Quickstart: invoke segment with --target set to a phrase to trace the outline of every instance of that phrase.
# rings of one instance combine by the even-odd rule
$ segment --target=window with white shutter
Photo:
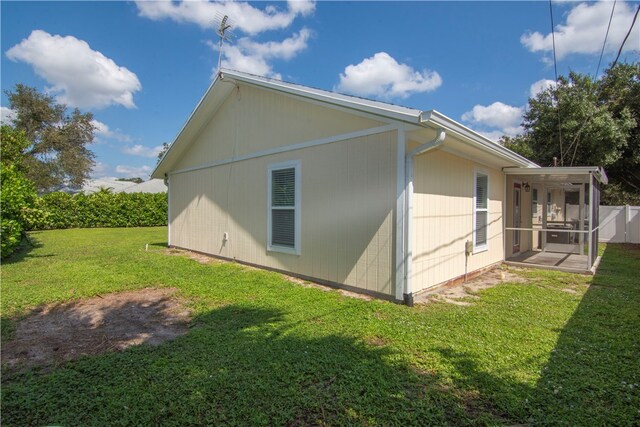
[[[300,255],[300,163],[296,161],[271,165],[268,169],[268,239],[267,246],[268,250]]]
[[[475,186],[474,209],[473,234],[474,252],[482,251],[487,249],[488,211],[488,204],[489,200],[488,195],[488,175],[480,172],[475,172]]]

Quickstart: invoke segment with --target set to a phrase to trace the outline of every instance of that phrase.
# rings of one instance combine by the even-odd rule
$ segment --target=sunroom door
[[[514,206],[513,213],[513,228],[521,228],[521,183],[514,183],[513,194],[513,202]],[[513,247],[512,251],[514,254],[520,252],[520,245],[521,231],[517,230],[514,230],[513,235]]]

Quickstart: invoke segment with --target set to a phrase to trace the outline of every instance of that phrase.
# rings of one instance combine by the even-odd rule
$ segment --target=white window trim
[[[277,252],[295,255],[300,255],[301,251],[301,183],[300,160],[282,162],[269,165],[267,169],[267,251],[273,252]],[[271,244],[272,238],[272,172],[278,170],[289,169],[295,168],[295,204],[294,211],[295,224],[294,237],[295,243],[293,248]]]
[[[473,243],[473,254],[484,252],[488,250],[489,232],[488,234],[489,222],[489,216],[490,196],[489,198],[490,190],[490,174],[486,171],[481,169],[477,169],[474,171],[473,186],[473,221],[472,235]],[[482,245],[477,245],[476,238],[476,211],[487,211],[487,223],[486,242]],[[487,208],[478,210],[477,207],[477,180],[479,174],[487,177]]]

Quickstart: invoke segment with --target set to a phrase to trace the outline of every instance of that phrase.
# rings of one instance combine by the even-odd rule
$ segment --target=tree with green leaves
[[[607,193],[612,199],[610,204],[627,204],[640,205],[640,64],[619,64],[604,75],[601,93],[601,101],[607,103],[609,110],[614,118],[621,119],[630,116],[635,125],[630,128],[625,145],[618,160],[607,167],[607,173],[614,179]]]
[[[93,142],[94,134],[93,115],[89,113],[81,113],[77,108],[68,113],[67,105],[59,104],[51,96],[40,93],[34,88],[17,83],[13,91],[6,91],[11,109],[15,111],[13,126],[15,130],[23,132],[29,145],[25,147],[8,147],[9,143],[3,140],[2,152],[4,156],[5,150],[12,152],[18,150],[22,160],[21,168],[36,187],[39,192],[49,192],[64,186],[79,188],[89,176],[94,164],[94,153],[86,147]]]
[[[0,159],[0,208],[2,213],[0,223],[0,257],[4,258],[12,254],[21,243],[25,235],[24,231],[31,229],[34,224],[43,222],[46,218],[47,214],[42,208],[33,183],[25,175],[25,169],[23,159],[23,152],[30,144],[23,131],[18,131],[3,124],[0,129],[0,139],[2,143],[2,155]]]
[[[127,182],[132,182],[136,184],[140,184],[146,181],[139,177],[134,177],[132,178],[117,178],[116,181]]]
[[[504,137],[501,141],[505,146],[529,158],[542,166],[577,166],[596,165],[605,167],[611,184],[604,188],[603,202],[609,204],[640,203],[640,66],[636,64],[619,64],[613,68],[606,70],[601,80],[595,81],[588,75],[572,72],[566,77],[559,77],[557,86],[551,87],[531,98],[523,120],[524,133],[515,137]]]
[[[166,142],[163,142],[161,151],[158,154],[157,160],[157,164],[159,164],[168,151],[170,147],[170,144]]]

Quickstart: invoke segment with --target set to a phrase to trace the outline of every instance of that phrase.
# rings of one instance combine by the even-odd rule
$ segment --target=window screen
[[[294,248],[295,246],[295,168],[290,168],[272,171],[272,245],[284,246]]]
[[[289,166],[280,168],[274,167],[269,169],[270,190],[269,211],[269,240],[268,245],[270,250],[283,250],[296,252],[298,248],[296,247],[297,239],[296,233],[300,231],[297,223],[299,219],[297,201],[298,182],[297,181],[297,166]]]

